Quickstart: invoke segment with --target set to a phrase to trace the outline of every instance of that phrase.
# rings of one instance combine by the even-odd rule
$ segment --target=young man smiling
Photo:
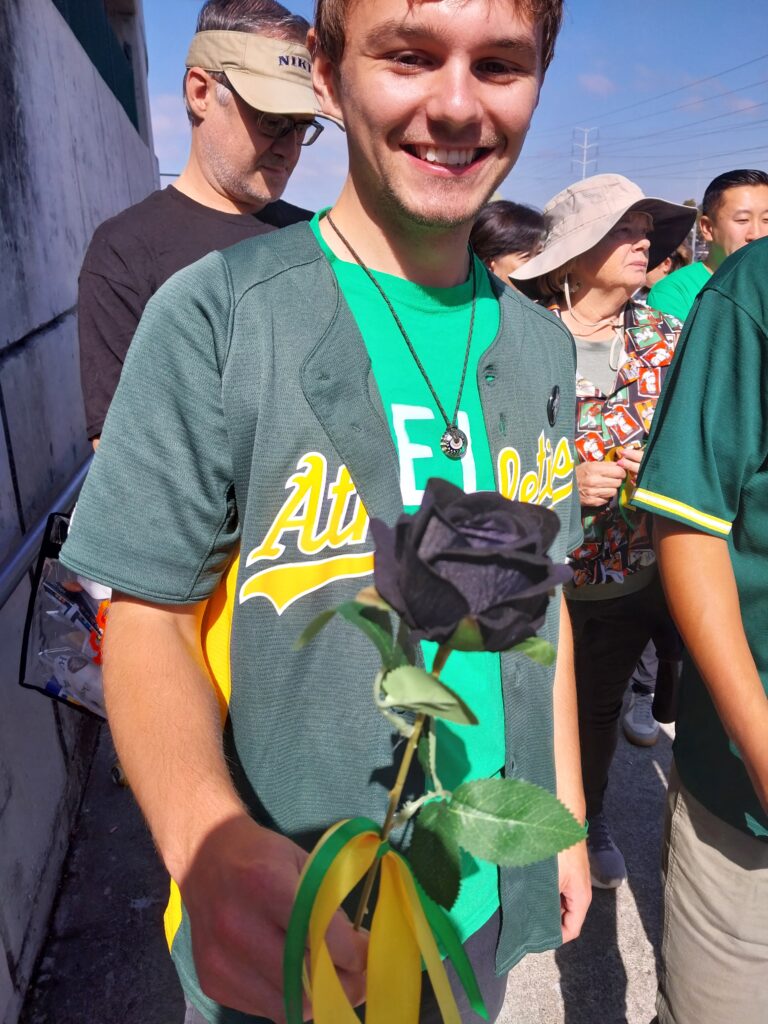
[[[549,314],[494,281],[466,248],[475,215],[514,164],[524,139],[561,18],[560,0],[531,4],[500,0],[320,0],[313,44],[315,85],[324,111],[345,120],[350,173],[336,205],[312,221],[210,256],[173,278],[151,302],[136,336],[64,557],[70,567],[116,588],[104,666],[108,708],[122,762],[180,894],[165,923],[189,1006],[187,1021],[281,1020],[281,949],[304,852],[330,823],[356,814],[379,818],[393,774],[392,733],[370,707],[369,682],[378,668],[370,645],[334,624],[301,653],[292,650],[297,635],[320,610],[354,596],[373,571],[368,515],[390,521],[418,504],[429,476],[552,506],[564,526],[550,553],[558,561],[581,539],[570,440],[575,404],[573,342]],[[512,655],[452,655],[445,677],[468,699],[482,723],[473,729],[443,728],[439,770],[444,784],[502,773],[524,777],[556,791],[576,815],[583,816],[569,626],[553,600],[542,635],[561,645],[555,671]],[[472,863],[453,913],[495,1020],[503,1001],[506,971],[528,951],[548,948],[578,935],[591,890],[584,846],[551,862],[518,871]],[[364,998],[365,938],[340,914],[332,925],[328,946],[352,1001]],[[228,707],[223,743],[211,675]],[[440,1019],[433,995],[426,992],[421,1021]],[[226,657],[218,669],[215,638],[224,632]]]
[[[768,235],[768,172],[751,169],[739,169],[720,174],[708,186],[704,195],[700,225],[701,235],[709,245],[709,252],[705,261],[692,263],[664,277],[653,286],[646,300],[650,306],[675,316],[682,321],[686,320],[699,293],[726,258],[750,242]]]

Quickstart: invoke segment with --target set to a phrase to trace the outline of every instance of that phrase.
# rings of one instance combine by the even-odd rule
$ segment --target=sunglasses
[[[300,145],[305,147],[313,144],[324,130],[324,126],[316,120],[302,120],[283,115],[278,115],[255,111],[255,121],[257,129],[263,134],[271,138],[280,139],[294,132]]]
[[[302,147],[310,146],[315,142],[325,127],[314,119],[298,119],[285,115],[267,113],[250,108],[254,116],[254,121],[258,131],[270,138],[277,139],[284,138],[292,132],[296,133],[297,140]],[[223,73],[207,72],[213,79],[236,95],[240,96]]]

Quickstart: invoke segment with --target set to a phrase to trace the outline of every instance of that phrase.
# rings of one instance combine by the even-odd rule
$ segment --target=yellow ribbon
[[[409,868],[402,858],[387,846],[381,854],[382,841],[379,833],[371,830],[358,833],[343,846],[326,871],[313,902],[308,928],[309,978],[305,978],[305,991],[311,1002],[315,1024],[358,1024],[357,1018],[342,986],[325,941],[327,930],[333,917],[349,894],[364,877],[378,855],[381,860],[381,875],[379,893],[371,927],[367,961],[366,1024],[418,1024],[421,996],[422,958],[429,975],[445,1024],[460,1024],[460,1017],[440,954]],[[347,822],[340,822],[325,834],[305,866],[303,879],[327,840]]]

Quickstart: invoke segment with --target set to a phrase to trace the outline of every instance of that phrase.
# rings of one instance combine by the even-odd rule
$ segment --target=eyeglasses
[[[280,139],[294,132],[300,145],[304,147],[312,145],[325,128],[316,120],[301,120],[286,116],[254,111],[256,128],[263,134],[271,138]]]
[[[283,138],[295,131],[300,147],[313,145],[325,127],[315,119],[305,120],[296,119],[286,115],[272,114],[256,110],[248,105],[252,112],[257,129],[263,134],[271,138],[278,139]],[[211,78],[237,96],[239,96],[224,72],[207,71]]]

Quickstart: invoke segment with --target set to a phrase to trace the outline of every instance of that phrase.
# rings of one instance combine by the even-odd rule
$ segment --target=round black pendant
[[[466,435],[456,427],[450,426],[444,433],[441,438],[440,444],[441,450],[449,459],[456,460],[463,458],[467,451],[468,445],[468,440]]]

